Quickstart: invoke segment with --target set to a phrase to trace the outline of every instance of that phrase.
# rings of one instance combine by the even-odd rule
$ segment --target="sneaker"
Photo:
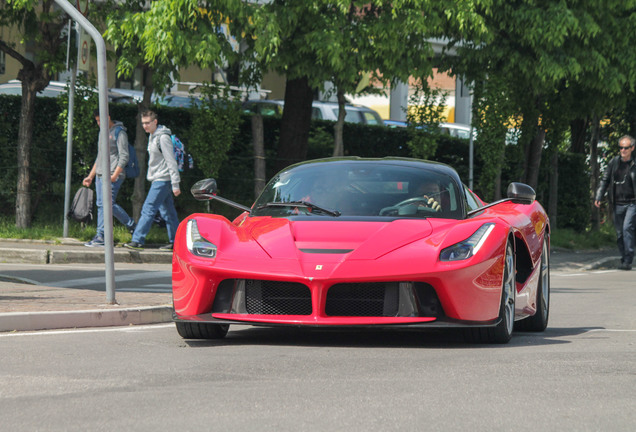
[[[128,227],[129,233],[132,235],[134,232],[137,226],[137,223],[133,222],[133,225]]]
[[[168,244],[163,246],[162,245],[159,249],[163,251],[173,251],[173,244],[171,243]]]
[[[87,247],[104,247],[104,242],[103,238],[96,236],[92,239],[92,240],[84,244]]]
[[[130,241],[132,242],[126,243],[123,246],[129,249],[136,250],[143,250],[143,245],[134,241]]]
[[[621,263],[618,267],[619,270],[627,270],[627,271],[632,269],[632,265],[627,263],[621,262]]]

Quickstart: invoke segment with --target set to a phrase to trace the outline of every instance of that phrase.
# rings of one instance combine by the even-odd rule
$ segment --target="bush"
[[[245,205],[250,205],[254,200],[254,175],[251,118],[247,113],[233,118],[233,113],[220,113],[216,119],[209,113],[196,113],[193,109],[155,107],[161,122],[180,137],[195,160],[195,169],[183,174],[181,186],[183,193],[175,202],[179,214],[183,217],[189,213],[208,211],[208,204],[195,201],[189,194],[190,188],[198,179],[216,177],[220,195]],[[31,185],[34,221],[62,223],[65,179],[66,151],[66,122],[59,119],[65,102],[61,99],[37,98],[31,169]],[[589,221],[589,183],[585,155],[560,155],[559,170],[559,226],[583,233]],[[16,157],[20,104],[20,98],[16,96],[0,96],[0,123],[3,133],[0,138],[0,216],[14,217],[17,176]],[[407,129],[345,123],[343,133],[345,155],[378,158],[389,156],[412,157],[408,142],[412,137]],[[93,107],[83,107],[76,110],[84,114],[75,123],[71,196],[95,161],[98,129],[92,116]],[[468,183],[468,140],[436,134],[436,151],[432,160],[448,164],[456,169],[464,181]],[[333,122],[317,120],[311,122],[307,159],[330,157],[333,151]],[[264,141],[267,164],[267,178],[273,178],[281,118],[264,116]],[[134,105],[111,105],[111,118],[122,121],[128,130],[129,139],[134,142],[138,107]],[[519,171],[519,148],[515,145],[506,146],[506,162],[502,171],[502,187],[517,179]],[[124,182],[117,201],[130,213],[133,181]],[[547,204],[548,163],[544,160],[538,195],[543,203]],[[223,204],[210,202],[211,210],[231,218],[241,213]],[[483,161],[476,141],[475,148],[474,171],[478,179]],[[89,98],[78,103],[92,103]],[[226,141],[218,139],[222,134]],[[482,196],[489,195],[476,190]]]

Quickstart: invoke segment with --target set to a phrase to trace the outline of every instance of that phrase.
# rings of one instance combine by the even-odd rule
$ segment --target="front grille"
[[[398,312],[399,300],[398,283],[381,283],[366,283],[336,284],[328,290],[325,309],[326,316],[355,316],[359,317],[370,316],[396,316]]]
[[[245,280],[245,295],[247,314],[254,314],[277,315],[311,315],[312,311],[311,293],[307,286],[299,283],[271,281],[263,280]]]

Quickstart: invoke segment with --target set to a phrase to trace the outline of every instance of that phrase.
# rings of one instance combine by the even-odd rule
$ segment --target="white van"
[[[384,125],[383,120],[377,112],[367,107],[357,105],[345,104],[345,122],[354,123],[360,123],[372,125]],[[249,100],[243,103],[243,107],[245,112],[259,113],[265,116],[276,115],[282,115],[284,104],[284,100]],[[326,120],[337,121],[339,108],[337,102],[312,101],[312,118]]]

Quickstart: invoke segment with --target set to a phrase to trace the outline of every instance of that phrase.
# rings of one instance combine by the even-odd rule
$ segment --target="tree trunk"
[[[28,82],[22,81],[22,92],[21,109],[19,125],[17,152],[17,160],[18,174],[16,204],[16,228],[28,228],[31,224],[31,203],[30,180],[30,156],[33,126],[35,104],[36,92]]]
[[[496,201],[502,199],[503,195],[501,180],[503,164],[505,163],[505,157],[506,149],[505,136],[504,134],[500,148],[497,165],[496,166],[496,172],[494,182],[494,193],[493,200]]]
[[[311,118],[313,96],[313,92],[306,77],[295,79],[287,79],[286,85],[284,109],[282,118],[277,159],[275,163],[276,172],[291,164],[299,162],[306,159]]]
[[[573,153],[582,154],[586,153],[585,148],[586,137],[586,133],[588,125],[588,119],[575,119],[570,123],[571,135],[571,147]]]
[[[525,151],[524,172],[521,181],[536,189],[538,182],[539,171],[542,152],[545,141],[545,129],[538,125],[538,121],[535,121],[534,134],[531,140],[527,144]]]
[[[254,153],[254,188],[255,200],[260,194],[265,187],[266,179],[266,163],[264,147],[264,138],[263,119],[261,114],[256,114],[251,118],[252,134]]]
[[[29,64],[23,63],[23,67],[18,74],[18,78],[22,83],[22,90],[21,109],[19,125],[17,149],[17,163],[18,171],[16,203],[16,228],[27,228],[31,226],[32,213],[31,206],[30,175],[30,159],[33,130],[35,103],[37,92],[42,90],[47,86],[50,81],[50,77],[47,72],[40,67]]]
[[[558,213],[557,209],[558,201],[558,152],[554,151],[551,158],[550,162],[551,170],[550,168],[549,187],[548,210],[548,214],[550,221],[550,223],[554,230],[557,226],[557,217]]]
[[[344,92],[338,88],[337,93],[338,107],[339,105],[338,117],[337,121],[334,127],[334,147],[333,156],[335,157],[344,156],[343,135],[344,120],[346,115],[345,106],[345,99]]]
[[[590,144],[590,169],[591,173],[590,182],[590,188],[592,192],[591,209],[591,224],[592,230],[596,231],[600,230],[600,209],[594,205],[594,196],[598,188],[600,171],[598,161],[598,150],[599,132],[600,126],[598,117],[595,116],[592,120],[592,136]]]

